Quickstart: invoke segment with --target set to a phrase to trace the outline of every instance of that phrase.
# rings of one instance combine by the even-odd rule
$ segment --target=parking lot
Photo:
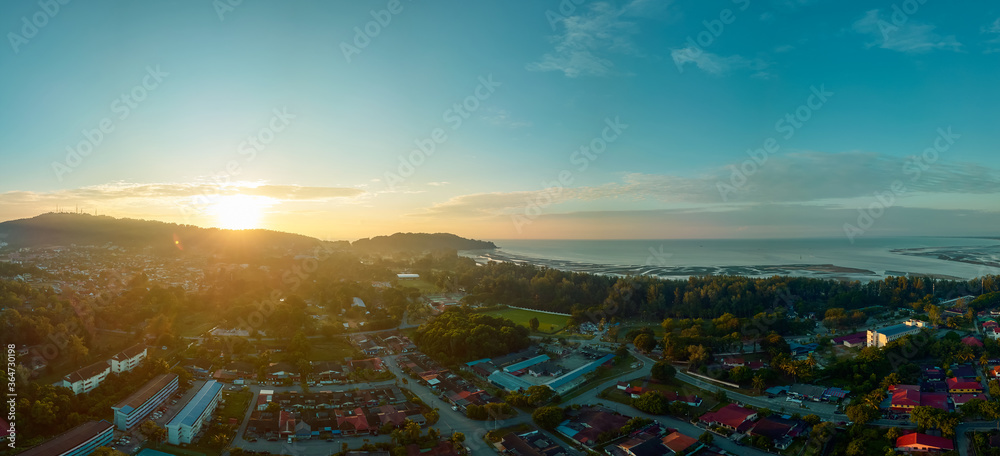
[[[130,430],[126,432],[116,430],[114,434],[114,439],[112,443],[113,448],[128,454],[135,453],[142,446],[145,441],[145,436],[140,432],[140,425],[148,419],[153,420],[158,426],[163,427],[170,421],[197,392],[204,383],[203,381],[194,381],[192,387],[183,394],[177,393],[173,395]]]

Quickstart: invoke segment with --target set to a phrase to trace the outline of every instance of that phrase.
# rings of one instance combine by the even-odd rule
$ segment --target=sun
[[[219,198],[218,202],[212,206],[211,212],[216,218],[217,226],[224,229],[241,230],[259,228],[264,210],[268,204],[265,198],[257,198],[245,195],[227,195]]]

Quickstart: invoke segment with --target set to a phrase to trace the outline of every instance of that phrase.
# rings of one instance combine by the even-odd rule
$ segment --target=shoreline
[[[579,261],[547,259],[508,253],[499,249],[490,251],[478,250],[458,251],[459,255],[468,257],[480,264],[495,262],[525,263],[565,271],[622,277],[630,275],[644,275],[670,280],[686,280],[691,277],[727,275],[754,278],[765,278],[775,276],[781,276],[837,280],[842,281],[869,281],[880,280],[890,276],[918,277],[951,280],[969,280],[962,277],[938,273],[928,273],[888,270],[881,273],[869,269],[840,266],[828,263],[819,264],[799,263],[768,265],[733,266],[678,266],[656,265],[616,265]],[[891,251],[898,254],[927,257],[931,255]],[[956,259],[931,257],[948,261],[970,262]],[[921,250],[919,249],[894,249],[898,250]],[[983,267],[995,267],[986,263]]]

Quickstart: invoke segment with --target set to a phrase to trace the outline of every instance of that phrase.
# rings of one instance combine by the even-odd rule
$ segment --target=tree
[[[89,351],[82,338],[76,335],[71,335],[69,338],[68,343],[65,349],[67,353],[74,361],[74,363],[79,365],[89,355]]]
[[[661,382],[669,382],[674,379],[676,372],[676,368],[666,361],[657,361],[651,368],[651,377]]]
[[[808,414],[803,417],[802,416],[803,422],[804,421],[811,426],[813,426],[821,422],[821,418],[818,415],[814,414]]]
[[[656,345],[656,340],[649,334],[644,333],[637,335],[633,342],[637,349],[647,353],[653,350]]]
[[[706,445],[711,445],[712,441],[713,443],[714,438],[713,434],[707,431],[705,432],[699,436],[698,440],[702,443]]]
[[[537,332],[540,325],[540,323],[537,317],[532,317],[529,321],[529,326],[532,332]]]
[[[847,452],[847,456],[860,456],[864,455],[865,448],[863,440],[854,440],[848,445]]]
[[[688,358],[692,366],[699,366],[708,360],[710,355],[707,349],[704,345],[693,345],[688,347]]]
[[[563,421],[564,411],[561,407],[553,406],[539,407],[532,413],[532,417],[535,423],[541,428],[549,430],[553,429]]]
[[[757,390],[758,394],[763,390],[766,384],[763,378],[759,373],[752,378],[752,384],[753,388]]]
[[[662,415],[667,413],[669,409],[669,402],[661,393],[654,391],[649,391],[644,393],[638,399],[633,399],[632,404],[635,408],[650,414],[658,415]]]
[[[865,424],[876,419],[878,417],[879,413],[877,408],[867,404],[857,404],[853,405],[850,405],[846,408],[845,413],[852,422],[859,424]]]

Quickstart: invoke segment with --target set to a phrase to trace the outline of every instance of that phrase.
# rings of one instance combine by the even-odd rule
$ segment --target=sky
[[[0,221],[30,217],[57,209],[225,228],[266,228],[330,239],[354,239],[398,232],[448,232],[479,239],[606,239],[866,237],[912,235],[996,236],[1000,218],[1000,131],[995,107],[1000,105],[1000,5],[979,1],[956,6],[941,1],[725,0],[701,1],[633,0],[502,0],[484,2],[388,0],[347,2],[242,0],[129,2],[49,0],[0,2],[0,28],[6,39],[0,61]]]

